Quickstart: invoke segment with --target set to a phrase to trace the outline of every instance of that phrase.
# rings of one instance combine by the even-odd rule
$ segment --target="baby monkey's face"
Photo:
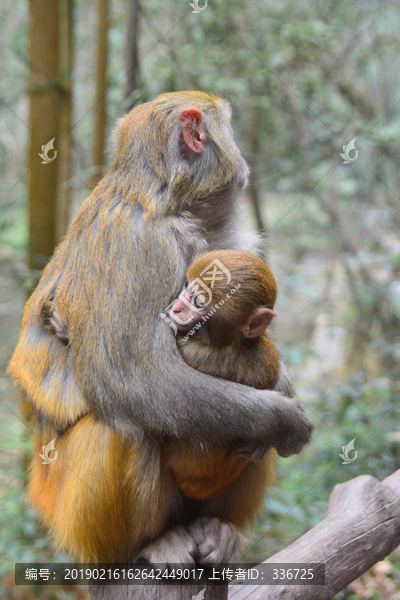
[[[196,325],[213,307],[211,291],[206,287],[202,287],[202,283],[200,279],[196,278],[188,283],[183,289],[179,297],[172,306],[170,313],[170,317],[179,331],[188,331]],[[224,334],[228,328],[231,334],[233,329],[246,338],[254,338],[258,337],[266,330],[272,319],[276,315],[270,308],[265,306],[259,307],[254,307],[243,323],[243,321],[241,313],[235,314],[234,309],[234,298],[230,297],[231,309],[229,313],[232,319],[225,319],[227,310],[227,305],[221,306],[210,318],[221,324]]]
[[[179,331],[187,331],[200,321],[202,317],[209,311],[210,307],[211,298],[205,289],[201,286],[197,280],[187,282],[179,297],[175,302],[172,307],[169,314],[171,319],[174,323]]]

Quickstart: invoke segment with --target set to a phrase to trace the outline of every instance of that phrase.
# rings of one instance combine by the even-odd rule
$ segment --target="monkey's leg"
[[[171,475],[171,471],[165,463],[165,455],[162,461],[162,474],[166,481],[168,481],[168,487],[171,483],[174,491],[178,496],[175,506],[176,510],[171,522],[175,524],[164,531],[162,535],[145,547],[137,558],[141,560],[145,560],[153,564],[161,564],[165,565],[180,564],[194,564],[197,551],[197,547],[195,542],[188,532],[185,526],[195,517],[198,515],[202,505],[202,501],[194,500],[186,497],[179,491]],[[159,501],[163,502],[163,498]]]
[[[35,434],[35,451],[31,472],[29,499],[51,530],[56,544],[65,549],[73,560],[113,562],[119,560],[129,560],[138,554],[145,545],[160,535],[169,524],[171,515],[178,504],[177,493],[160,467],[160,450],[158,444],[145,437],[133,442],[120,436],[116,432],[95,419],[94,415],[86,415],[67,432],[56,439],[55,446],[58,456],[51,464],[43,464],[39,454],[44,446],[56,437],[56,433],[47,423],[37,424]]]
[[[198,563],[208,563],[236,562],[246,548],[247,540],[237,529],[249,524],[257,513],[261,512],[263,499],[267,488],[273,483],[276,457],[276,452],[272,449],[262,461],[253,461],[247,465],[237,479],[232,482],[222,493],[204,503],[202,510],[202,516],[194,521],[187,529],[195,540],[198,547]]]
[[[204,516],[198,518],[191,523],[187,528],[196,545],[196,562],[204,564],[217,565],[221,563],[235,562],[241,555],[246,545],[246,541],[243,535],[230,523],[221,521],[220,519],[215,517]]]
[[[178,525],[168,530],[158,539],[154,542],[148,545],[140,554],[138,558],[143,559],[151,563],[156,564],[170,565],[175,564],[194,564],[197,551],[197,546],[195,541],[188,531],[182,525]]]

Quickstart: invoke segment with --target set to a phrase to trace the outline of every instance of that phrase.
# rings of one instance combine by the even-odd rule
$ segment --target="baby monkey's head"
[[[260,258],[248,252],[236,250],[216,250],[199,256],[187,269],[185,286],[179,298],[172,307],[170,315],[175,324],[180,331],[189,331],[198,324],[205,325],[212,344],[225,345],[231,343],[234,339],[257,338],[265,331],[274,315],[273,309],[277,294],[276,281],[271,271]]]

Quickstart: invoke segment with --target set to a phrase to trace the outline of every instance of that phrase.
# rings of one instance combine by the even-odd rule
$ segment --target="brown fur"
[[[258,307],[267,306],[273,308],[277,293],[276,282],[271,272],[261,259],[246,252],[227,250],[207,253],[199,257],[187,270],[186,279],[189,284],[196,280],[216,258],[230,271],[231,279],[228,285],[224,278],[216,281],[212,290],[212,301],[208,307],[210,311],[224,299],[224,304],[205,322],[200,330],[192,329],[192,335],[179,334],[178,343],[182,356],[190,366],[204,373],[260,389],[273,388],[279,375],[279,354],[266,332],[256,339],[246,339],[238,329]],[[202,449],[187,442],[174,441],[166,444],[163,450],[163,456],[176,484],[186,496],[203,500],[217,499],[210,506],[220,506],[217,515],[227,519],[238,527],[250,521],[261,508],[263,495],[273,479],[276,454],[272,449],[258,466],[240,456],[230,447],[213,446]],[[226,300],[227,293],[239,284],[237,291]],[[247,494],[243,496],[238,491],[242,485],[247,487]],[[224,502],[233,495],[235,499],[229,502],[228,513]],[[216,498],[223,493],[224,501]],[[247,478],[248,473],[253,473],[253,477]],[[235,480],[234,493],[231,485]],[[207,506],[205,514],[211,509]]]
[[[234,141],[228,102],[198,91],[166,94],[134,109],[121,121],[117,131],[117,154],[114,164],[81,207],[26,305],[19,342],[8,369],[23,391],[26,410],[31,412],[35,430],[35,443],[29,488],[30,501],[51,529],[54,538],[74,559],[97,560],[135,556],[151,540],[157,540],[169,525],[184,522],[191,510],[180,508],[185,502],[161,460],[159,441],[165,437],[190,440],[198,444],[233,444],[239,438],[252,444],[252,453],[270,443],[283,453],[299,452],[310,439],[312,426],[292,392],[288,377],[278,391],[261,391],[227,381],[216,380],[189,367],[180,356],[172,330],[159,316],[181,289],[188,263],[200,252],[218,247],[240,247],[244,238],[234,228],[238,193],[246,184],[247,168]],[[193,105],[201,112],[205,142],[199,154],[192,153],[183,140],[180,114]],[[59,456],[53,463],[43,465],[37,453],[54,438]]]
[[[28,499],[43,518],[44,523],[51,529],[55,544],[67,548],[72,559],[79,561],[113,561],[133,559],[143,547],[178,519],[182,511],[181,497],[169,473],[160,462],[160,445],[147,437],[133,442],[120,436],[116,431],[104,425],[89,414],[77,421],[71,429],[60,435],[45,422],[42,426],[36,422]],[[59,454],[54,462],[44,465],[39,455],[42,451],[42,446],[56,437],[55,449]]]

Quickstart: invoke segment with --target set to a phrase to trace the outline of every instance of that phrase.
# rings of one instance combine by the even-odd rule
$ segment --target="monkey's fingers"
[[[138,560],[144,560],[152,564],[162,565],[166,567],[179,564],[189,564],[191,565],[195,563],[194,557],[197,551],[197,546],[194,540],[185,528],[181,526],[176,526],[168,531],[159,539],[145,547],[138,557]]]
[[[206,517],[201,517],[189,525],[188,530],[197,544],[197,562],[202,564],[215,565],[234,562],[238,559],[243,552],[246,544],[245,538],[238,532],[234,526],[229,523],[223,522],[216,518]]]

